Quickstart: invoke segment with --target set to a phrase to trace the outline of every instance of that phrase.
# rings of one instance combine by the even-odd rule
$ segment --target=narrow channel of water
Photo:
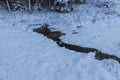
[[[65,34],[59,31],[51,31],[48,25],[43,25],[43,26],[39,28],[33,29],[33,32],[38,32],[36,33],[42,34],[48,38],[53,40],[59,47],[65,47],[67,49],[72,50],[78,52],[87,53],[94,52],[95,54],[95,58],[99,60],[108,59],[112,59],[118,61],[120,64],[120,58],[116,57],[118,56],[112,55],[105,53],[102,52],[97,49],[94,48],[84,47],[76,45],[70,44],[63,42],[62,41],[60,38],[62,36],[67,34]]]

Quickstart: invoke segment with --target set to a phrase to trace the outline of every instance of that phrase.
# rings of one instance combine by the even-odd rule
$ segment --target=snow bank
[[[116,55],[120,57],[120,53],[119,55],[120,49],[120,39],[119,35],[120,33],[119,29],[120,29],[119,25],[120,25],[119,19],[120,19],[119,15],[119,11],[116,9],[119,9],[120,5],[115,6],[115,8],[109,8],[111,9],[95,7],[90,4],[87,4],[79,6],[75,6],[75,11],[66,14],[62,14],[54,12],[44,11],[39,13],[29,14],[28,13],[12,12],[10,13],[6,11],[1,9],[0,12],[0,79],[3,80],[120,80],[120,64],[118,64],[118,62],[111,60],[97,61],[99,60],[94,59],[94,53],[88,54],[82,54],[71,51],[61,48],[58,47],[53,41],[48,39],[43,36],[38,34],[31,31],[33,27],[39,27],[39,25],[37,26],[31,26],[29,25],[37,24],[41,24],[46,23],[50,24],[51,29],[52,28],[56,28],[56,30],[59,30],[67,34],[67,35],[61,38],[65,42],[83,46],[96,48],[102,51],[107,53]],[[73,30],[74,31],[78,32],[78,34],[72,34]],[[82,26],[78,29],[77,26]],[[120,2],[119,0],[118,3]],[[112,14],[110,13],[113,12]]]
[[[0,51],[3,53],[0,53],[0,79],[7,80],[29,80],[40,80],[38,79],[45,80],[89,80],[87,79],[92,80],[119,80],[120,78],[118,73],[116,73],[116,69],[118,71],[120,71],[119,69],[120,65],[116,62],[112,63],[113,64],[117,66],[118,67],[111,67],[111,65],[110,63],[106,63],[107,60],[103,62],[98,61],[94,59],[94,53],[86,54],[78,54],[75,52],[71,51],[61,48],[58,47],[50,40],[41,35],[41,36],[35,33],[27,33],[14,30],[10,29],[2,29],[4,30],[0,30],[1,34],[0,35],[0,43],[1,41]]]

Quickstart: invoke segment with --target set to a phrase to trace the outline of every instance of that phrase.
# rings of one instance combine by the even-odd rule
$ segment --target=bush
[[[84,2],[86,0],[0,0],[0,3],[1,1],[3,5],[4,4],[8,6],[9,9],[10,7],[10,10],[24,10],[28,11],[41,10],[41,8],[45,8],[55,10],[53,11],[64,12],[69,12],[73,10],[72,5],[73,3],[77,3],[76,4]],[[6,1],[8,1],[8,5],[7,2]]]

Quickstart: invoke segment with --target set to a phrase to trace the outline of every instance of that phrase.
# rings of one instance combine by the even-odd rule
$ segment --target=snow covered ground
[[[52,40],[48,39],[42,35],[32,32],[33,27],[40,27],[34,25],[39,24],[47,23],[49,24],[51,28],[56,28],[54,29],[59,30],[68,35],[61,37],[62,40],[68,43],[70,43],[87,47],[91,47],[96,48],[104,52],[109,54],[113,54],[120,57],[120,35],[119,37],[120,31],[120,20],[120,11],[119,9],[120,5],[120,1],[119,0],[115,0],[116,5],[109,8],[100,7],[90,4],[86,4],[78,6],[75,6],[74,11],[70,13],[65,13],[67,14],[46,11],[42,11],[38,13],[28,14],[30,13],[14,12],[8,12],[0,7],[0,80],[120,80],[120,65],[118,62],[111,60],[107,60],[99,61],[93,58],[94,54],[95,53],[87,54],[79,53],[62,48],[58,47]],[[74,32],[78,32],[78,34],[71,34]]]

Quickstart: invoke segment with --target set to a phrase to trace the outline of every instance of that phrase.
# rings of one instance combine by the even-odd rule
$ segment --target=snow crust
[[[75,51],[66,50],[68,49],[58,47],[53,41],[48,39],[42,35],[32,32],[32,28],[39,27],[41,24],[46,23],[50,24],[51,29],[52,28],[56,28],[56,30],[59,30],[68,35],[61,37],[62,40],[68,43],[79,45],[83,46],[96,48],[100,50],[109,54],[113,54],[120,57],[120,35],[119,37],[120,31],[120,20],[120,11],[119,9],[120,5],[120,1],[118,0],[112,1],[118,4],[116,4],[112,7],[108,8],[103,7],[99,7],[94,3],[81,5],[79,6],[74,6],[74,10],[73,12],[64,14],[60,13],[46,11],[42,11],[38,13],[28,14],[30,13],[15,12],[11,12],[11,13],[5,10],[3,10],[0,6],[0,80],[120,80],[120,65],[118,62],[111,60],[107,60],[99,61],[95,59],[94,58],[94,53],[87,54],[74,52]],[[78,32],[78,34],[72,34],[73,31]],[[81,28],[76,28],[79,26]]]

